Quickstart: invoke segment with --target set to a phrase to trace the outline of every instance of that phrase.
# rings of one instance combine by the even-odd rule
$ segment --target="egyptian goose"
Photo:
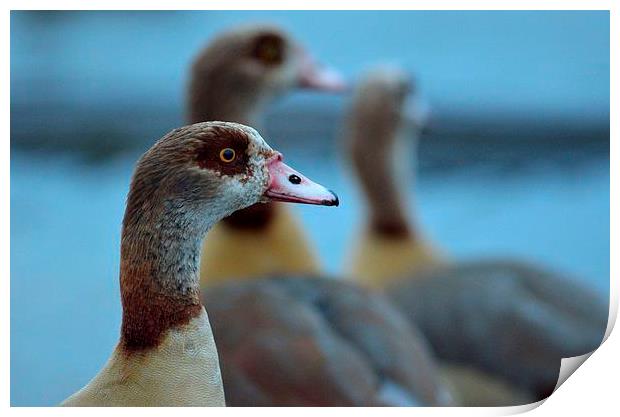
[[[236,123],[208,122],[196,124],[173,130],[154,145],[138,162],[131,184],[122,228],[120,282],[123,313],[120,341],[103,369],[86,386],[63,402],[64,406],[225,406],[225,401],[216,348],[207,314],[199,295],[199,256],[203,237],[214,224],[235,211],[261,201],[284,201],[328,205],[337,205],[337,199],[334,194],[285,165],[280,154],[271,149],[254,129]]]
[[[346,85],[337,73],[316,63],[310,55],[286,33],[276,27],[252,25],[233,29],[216,36],[196,57],[191,67],[187,106],[189,123],[212,120],[222,120],[238,122],[261,128],[263,111],[267,105],[284,93],[294,88],[308,88],[326,91],[341,91]],[[320,270],[316,254],[298,220],[288,209],[277,203],[259,204],[238,211],[213,228],[202,252],[201,276],[203,284],[214,284],[229,277],[248,278],[272,274],[293,273],[316,273]]]
[[[354,99],[348,122],[347,139],[353,166],[369,204],[369,215],[360,244],[354,248],[349,269],[350,275],[375,288],[383,288],[390,298],[425,335],[443,364],[444,374],[456,393],[456,400],[465,405],[508,405],[521,404],[544,398],[552,393],[557,381],[561,358],[581,355],[598,347],[605,331],[607,319],[607,305],[591,291],[564,277],[559,277],[533,266],[513,261],[489,260],[466,263],[452,262],[423,240],[411,208],[406,208],[404,193],[394,174],[399,162],[411,163],[414,153],[401,151],[397,146],[415,145],[416,133],[404,104],[405,97],[411,88],[409,78],[397,70],[380,69],[372,72],[361,82]],[[406,173],[397,178],[411,184],[411,175]]]

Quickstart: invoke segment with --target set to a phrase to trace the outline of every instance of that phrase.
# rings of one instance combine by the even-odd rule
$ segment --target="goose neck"
[[[217,120],[241,123],[258,129],[261,124],[262,115],[265,105],[268,100],[265,96],[255,89],[247,88],[242,90],[238,87],[217,86],[215,82],[208,85],[202,86],[195,86],[190,92],[190,97],[188,121],[192,123]]]
[[[414,208],[411,202],[410,190],[415,186],[414,164],[416,147],[409,138],[402,138],[403,132],[397,132],[395,138],[391,141],[386,141],[383,147],[369,153],[369,148],[361,149],[354,156],[354,162],[357,168],[359,179],[368,203],[369,217],[369,227],[372,233],[389,238],[400,238],[413,239],[416,235]]]
[[[159,214],[144,212],[126,213],[122,231],[120,282],[123,316],[121,334],[121,345],[128,351],[143,350],[157,346],[168,329],[185,324],[198,315],[202,310],[199,294],[199,259],[202,239],[209,226],[172,210],[157,210]]]

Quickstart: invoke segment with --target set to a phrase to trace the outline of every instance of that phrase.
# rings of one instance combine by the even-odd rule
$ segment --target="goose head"
[[[378,67],[367,73],[358,84],[354,96],[349,115],[350,144],[355,147],[361,147],[378,151],[391,148],[400,133],[409,133],[413,130],[423,128],[427,122],[428,112],[425,106],[419,100],[416,94],[414,80],[398,67]],[[373,134],[362,134],[370,128]]]
[[[210,225],[238,210],[259,202],[280,201],[331,206],[338,205],[338,198],[334,193],[307,178],[284,163],[282,155],[270,147],[255,129],[240,124],[228,122],[203,122],[174,130],[159,141],[142,157],[137,166],[128,201],[128,213],[144,210],[147,205],[159,205],[154,212],[169,211],[201,223],[200,219]]]
[[[343,91],[346,87],[344,81],[338,73],[318,63],[307,50],[281,29],[271,26],[253,25],[233,29],[223,33],[214,38],[196,57],[191,68],[189,91],[189,116],[191,122],[210,120],[231,120],[243,122],[255,122],[255,115],[264,105],[290,89],[297,88],[307,88],[326,91]]]

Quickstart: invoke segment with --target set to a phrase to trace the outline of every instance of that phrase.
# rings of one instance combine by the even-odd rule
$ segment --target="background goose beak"
[[[299,79],[299,86],[302,88],[312,89],[331,92],[342,92],[347,90],[348,86],[343,76],[337,70],[323,66],[315,61],[313,57],[309,53],[302,51],[301,65]]]
[[[267,165],[270,178],[268,187],[264,194],[269,200],[287,202],[331,206],[339,206],[339,200],[337,195],[323,186],[312,181],[282,162],[282,155],[278,154],[269,161]]]

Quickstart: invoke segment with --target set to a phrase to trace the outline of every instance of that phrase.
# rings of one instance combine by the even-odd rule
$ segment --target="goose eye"
[[[273,63],[279,60],[279,52],[276,46],[272,44],[268,45],[266,45],[261,48],[259,53],[260,59],[267,63]]]
[[[274,35],[265,35],[259,39],[254,51],[254,56],[260,60],[263,63],[267,65],[272,65],[281,63],[283,59],[283,47],[281,39]]]
[[[225,148],[221,150],[219,155],[221,160],[222,161],[227,163],[231,162],[235,159],[236,155],[236,151],[230,148]]]

